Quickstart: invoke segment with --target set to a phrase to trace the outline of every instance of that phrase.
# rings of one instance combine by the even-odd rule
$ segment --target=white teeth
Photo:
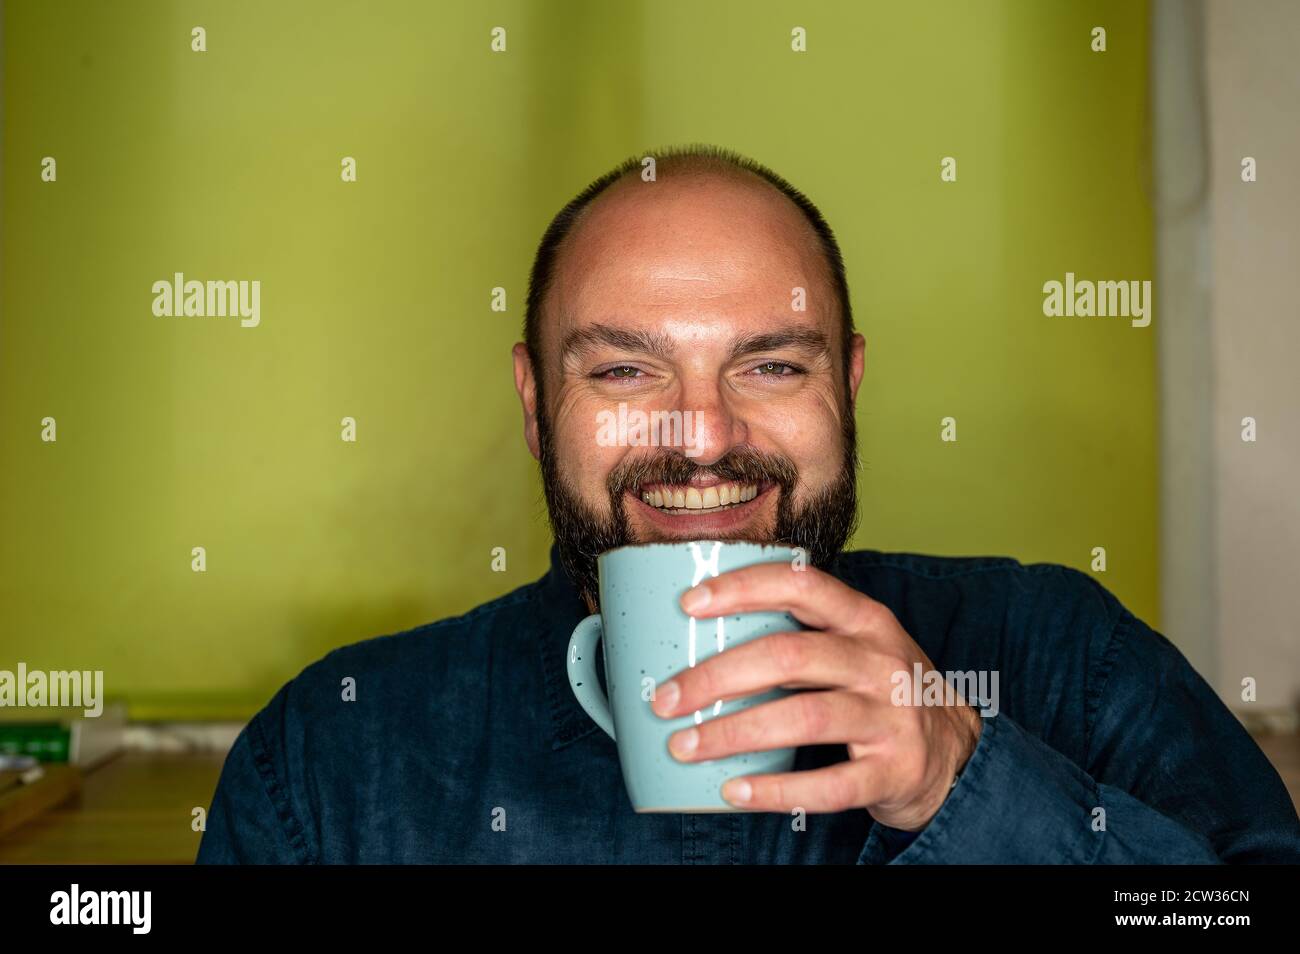
[[[662,509],[679,510],[683,509],[698,510],[712,510],[749,501],[758,496],[758,488],[756,484],[742,485],[733,482],[716,485],[702,489],[690,486],[677,490],[659,489],[641,492],[641,499],[649,505]]]

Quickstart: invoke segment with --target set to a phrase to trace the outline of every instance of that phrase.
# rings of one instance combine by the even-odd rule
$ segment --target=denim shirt
[[[841,554],[830,572],[888,607],[940,671],[999,671],[997,712],[984,719],[978,744],[939,812],[916,834],[887,829],[862,809],[797,817],[778,813],[636,814],[626,793],[614,743],[582,710],[570,691],[564,666],[568,636],[587,611],[551,550],[552,569],[541,579],[459,617],[336,649],[288,682],[243,729],[225,762],[198,853],[199,863],[643,863],[653,864],[1110,863],[1300,862],[1300,820],[1277,773],[1236,719],[1172,644],[1127,611],[1107,590],[1083,573],[1055,564],[1024,565],[1007,558],[948,558],[868,551]],[[848,758],[843,744],[798,748],[795,770],[829,765]],[[355,700],[344,700],[347,679],[355,680]]]

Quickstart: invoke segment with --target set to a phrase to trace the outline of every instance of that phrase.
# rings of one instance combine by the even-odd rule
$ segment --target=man
[[[842,553],[856,516],[854,403],[864,366],[864,339],[854,332],[841,254],[829,227],[807,199],[769,170],[718,149],[694,148],[629,162],[598,180],[559,213],[544,236],[532,271],[524,341],[513,352],[528,448],[539,459],[555,541],[550,571],[540,580],[459,617],[336,650],[289,682],[243,731],[227,759],[199,853],[199,862],[958,863],[1294,862],[1300,859],[1300,821],[1276,773],[1231,714],[1175,648],[1084,574],[1059,566],[871,552]],[[669,744],[675,758],[698,760],[776,747],[799,747],[794,773],[729,779],[722,795],[745,812],[636,815],[625,792],[614,743],[587,717],[568,689],[563,654],[573,626],[597,607],[595,557],[616,545],[670,539],[756,539],[801,546],[814,566],[761,565],[711,579],[681,597],[684,610],[702,618],[759,610],[788,610],[808,628],[723,651],[658,687],[652,709],[665,718],[779,685],[808,690],[675,733]],[[664,447],[598,439],[598,420],[621,405],[634,410],[680,411],[696,423],[689,446]],[[918,706],[897,695],[897,673],[974,672],[997,675],[998,697],[978,710],[961,697]],[[340,685],[355,679],[356,701],[340,702]]]

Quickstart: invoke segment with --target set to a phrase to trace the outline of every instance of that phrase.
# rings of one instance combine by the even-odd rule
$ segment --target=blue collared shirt
[[[224,765],[197,858],[200,863],[810,863],[1131,863],[1300,862],[1300,820],[1276,771],[1236,719],[1172,644],[1127,611],[1112,594],[1085,574],[1054,564],[1023,565],[1006,558],[948,558],[869,551],[841,554],[831,572],[848,584],[887,605],[940,671],[998,671],[997,713],[984,719],[979,742],[954,788],[927,826],[915,835],[881,826],[864,809],[799,817],[775,813],[635,814],[624,787],[614,742],[587,717],[571,693],[563,663],[568,637],[586,611],[552,551],[552,569],[541,579],[459,617],[336,649],[288,682],[241,732]],[[842,744],[799,748],[796,770],[828,765],[848,757]],[[344,700],[349,679],[356,698]]]

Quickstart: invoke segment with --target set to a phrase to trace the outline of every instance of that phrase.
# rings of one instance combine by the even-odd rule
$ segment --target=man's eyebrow
[[[606,345],[623,350],[647,354],[666,360],[670,359],[675,349],[674,343],[670,337],[662,333],[628,330],[598,323],[571,332],[564,338],[561,348],[561,360],[573,355],[582,354],[601,345]]]
[[[735,360],[751,354],[792,347],[811,352],[830,352],[828,337],[821,332],[810,329],[795,329],[791,330],[745,336],[737,341],[732,347],[731,360]]]

